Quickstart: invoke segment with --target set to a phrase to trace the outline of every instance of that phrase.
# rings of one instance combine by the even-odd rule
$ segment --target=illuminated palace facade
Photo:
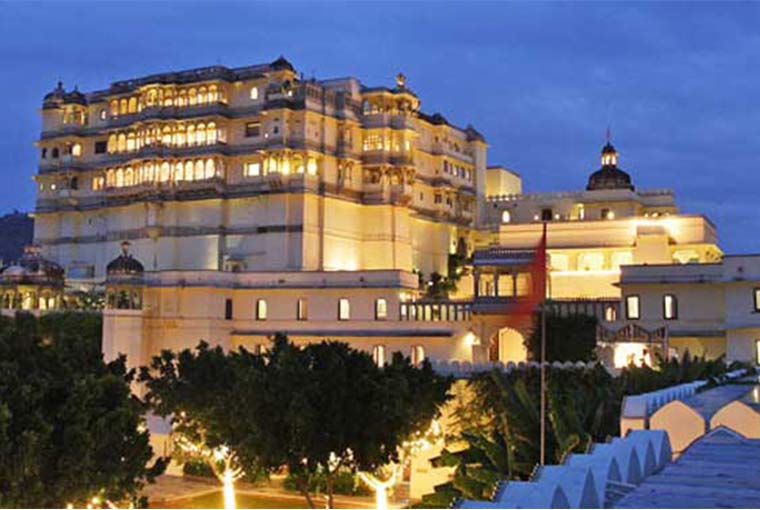
[[[371,352],[380,363],[395,350],[417,359],[518,361],[525,357],[522,340],[530,325],[509,322],[508,305],[520,299],[530,288],[525,255],[538,243],[543,222],[548,222],[549,295],[562,312],[583,311],[597,315],[611,331],[627,325],[620,268],[634,264],[716,265],[722,260],[714,226],[704,216],[679,214],[670,190],[637,190],[617,164],[617,151],[610,145],[603,147],[601,168],[590,175],[585,191],[523,194],[521,176],[501,167],[488,166],[486,141],[472,126],[456,127],[442,115],[426,113],[400,73],[392,87],[368,87],[355,78],[305,79],[282,57],[268,64],[233,69],[220,66],[167,73],[114,83],[106,90],[84,93],[59,86],[43,98],[33,254],[65,272],[66,291],[105,289],[104,350],[107,356],[127,353],[130,364],[139,365],[163,349],[195,346],[201,338],[230,348],[265,346],[273,332],[286,332],[297,344],[335,338]],[[17,279],[0,275],[1,291],[36,309],[36,298],[18,295]],[[458,280],[445,298],[431,293],[434,272]],[[8,275],[32,270],[14,266]]]

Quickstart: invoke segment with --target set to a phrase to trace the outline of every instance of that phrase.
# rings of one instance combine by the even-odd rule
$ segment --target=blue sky
[[[760,252],[760,214],[758,210],[760,162],[760,2],[715,2],[613,2],[321,3],[317,2],[227,3],[132,2],[68,3],[0,2],[0,159],[4,182],[0,190],[0,211],[33,209],[36,153],[33,143],[40,131],[38,112],[43,95],[54,87],[56,80],[88,90],[106,88],[111,81],[158,72],[216,64],[238,66],[271,61],[283,53],[302,73],[319,78],[353,75],[370,85],[392,85],[395,73],[403,71],[428,112],[441,111],[451,122],[474,125],[488,138],[490,163],[506,165],[522,174],[526,191],[582,189],[590,172],[596,169],[606,127],[610,125],[622,168],[631,173],[636,187],[672,187],[683,212],[707,214],[718,226],[723,248],[730,252]]]

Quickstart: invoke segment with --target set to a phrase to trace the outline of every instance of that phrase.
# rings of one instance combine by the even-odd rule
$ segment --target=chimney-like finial
[[[399,72],[396,76],[396,84],[399,89],[405,89],[406,77],[403,73]]]
[[[130,241],[125,240],[120,244],[123,256],[128,257],[129,255],[129,248],[131,245]]]

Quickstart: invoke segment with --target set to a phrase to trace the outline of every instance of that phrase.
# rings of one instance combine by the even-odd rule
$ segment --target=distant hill
[[[25,246],[32,243],[34,231],[34,220],[26,213],[16,211],[0,216],[0,259],[1,265],[5,265],[17,260],[21,257]]]

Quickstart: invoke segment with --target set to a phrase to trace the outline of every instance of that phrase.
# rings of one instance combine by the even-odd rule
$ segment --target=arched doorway
[[[519,362],[527,360],[527,350],[524,344],[524,337],[520,332],[512,328],[506,327],[500,329],[491,339],[489,346],[489,361],[495,362],[500,361],[504,363],[511,362]]]

